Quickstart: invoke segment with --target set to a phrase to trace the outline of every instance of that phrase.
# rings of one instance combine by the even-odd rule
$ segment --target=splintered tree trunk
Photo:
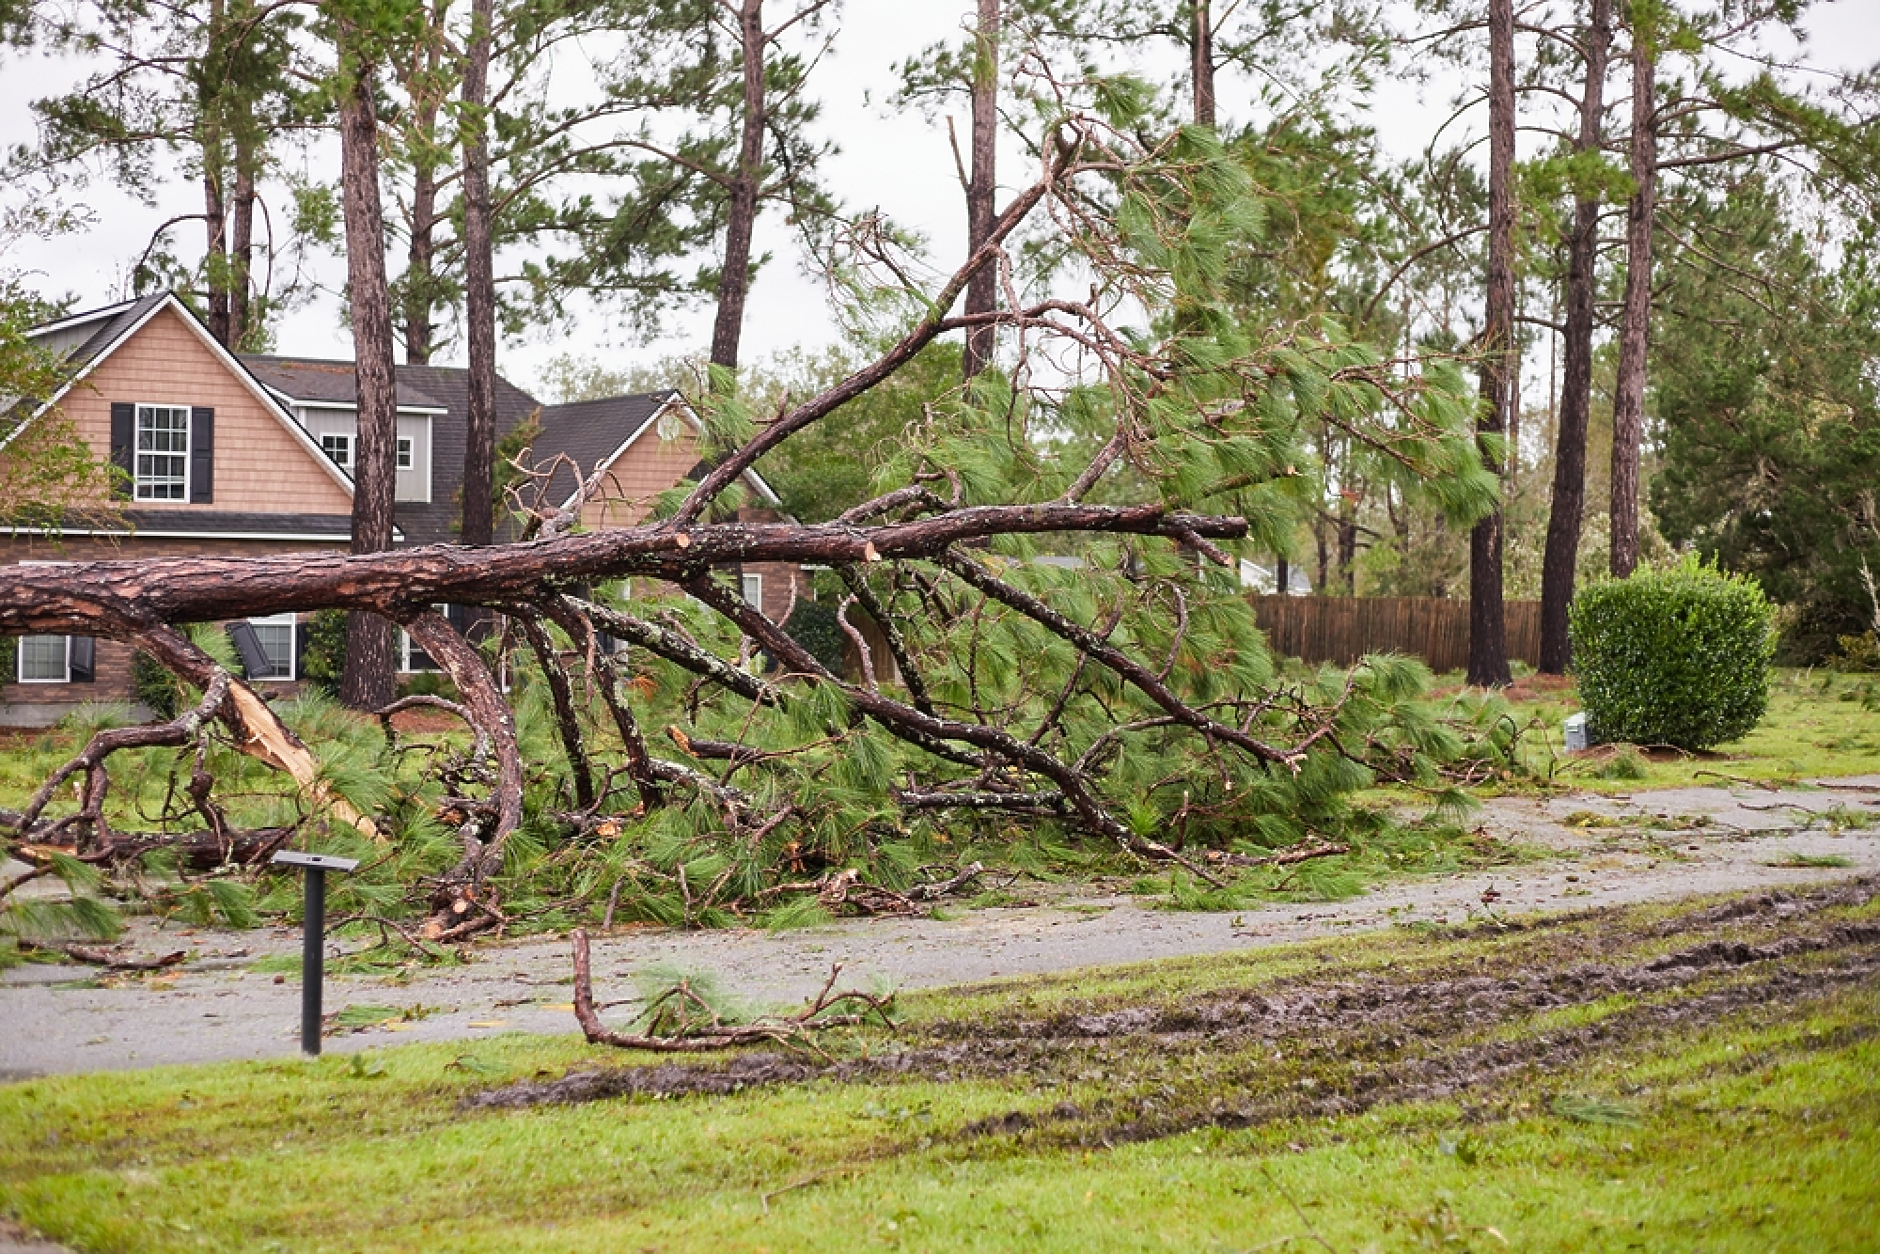
[[[384,235],[379,185],[378,131],[371,68],[356,57],[343,58],[350,80],[341,100],[342,193],[347,246],[351,325],[354,343],[357,404],[351,551],[358,555],[392,548],[395,489],[395,394],[392,326],[384,254]],[[387,619],[357,611],[349,617],[346,661],[341,684],[341,699],[355,708],[374,710],[393,698],[392,625]]]
[[[1481,388],[1486,404],[1478,421],[1478,430],[1488,435],[1507,432],[1514,403],[1511,366],[1514,298],[1513,251],[1514,209],[1512,190],[1515,131],[1515,101],[1513,77],[1513,0],[1489,0],[1490,67],[1489,118],[1490,153],[1488,265]],[[1499,509],[1473,526],[1470,553],[1470,621],[1468,682],[1479,687],[1504,686],[1512,681],[1507,655],[1503,580],[1503,515]]]
[[[998,46],[1001,17],[1001,0],[979,0],[971,97],[971,170],[967,196],[968,236],[969,253],[975,254],[991,236],[995,215],[998,66]],[[992,314],[996,309],[999,273],[997,264],[988,260],[970,277],[965,296],[964,312],[967,316]],[[964,377],[969,381],[989,365],[995,346],[995,329],[991,324],[969,328],[966,338],[963,367]]]
[[[1597,194],[1576,199],[1568,266],[1563,375],[1552,501],[1543,560],[1540,671],[1564,675],[1570,661],[1569,615],[1584,508],[1586,444],[1590,405],[1599,201]],[[1612,35],[1612,0],[1592,0],[1591,21],[1585,37],[1587,75],[1576,150],[1582,153],[1596,152],[1600,146],[1604,87]]]
[[[487,545],[493,541],[493,488],[495,428],[495,298],[487,127],[484,111],[491,46],[492,0],[473,0],[471,9],[473,30],[462,91],[465,119],[463,150],[466,310],[468,349],[468,406],[460,539],[465,545]]]
[[[1649,340],[1657,146],[1654,125],[1655,61],[1648,31],[1633,29],[1630,171],[1636,188],[1628,206],[1627,267],[1614,407],[1611,467],[1611,529],[1610,572],[1616,577],[1627,577],[1636,567],[1639,554],[1639,480],[1644,398]]]
[[[765,84],[766,37],[763,26],[762,0],[743,0],[739,10],[743,77],[743,113],[737,169],[728,183],[728,222],[711,357],[712,364],[736,369],[743,317],[750,282],[751,252],[761,179],[766,115]]]
[[[1194,119],[1198,125],[1212,127],[1216,124],[1213,46],[1213,29],[1209,0],[1192,0],[1191,67],[1193,91]]]

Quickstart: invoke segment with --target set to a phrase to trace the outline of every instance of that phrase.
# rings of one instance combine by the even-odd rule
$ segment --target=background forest
[[[1256,189],[1259,220],[1231,261],[1234,314],[1254,337],[1312,325],[1406,358],[1451,354],[1474,372],[1505,346],[1502,475],[1505,596],[1541,597],[1550,550],[1559,605],[1576,581],[1687,545],[1757,577],[1787,609],[1785,651],[1795,661],[1828,657],[1877,613],[1862,572],[1880,566],[1874,305],[1875,78],[1823,69],[1805,40],[1823,5],[1791,0],[1510,5],[1505,74],[1514,125],[1510,160],[1494,166],[1494,6],[1433,0],[1174,4],[1129,0],[1004,0],[959,6],[956,35],[895,64],[895,92],[864,106],[948,136],[961,194],[925,221],[893,222],[828,171],[845,138],[823,109],[826,80],[859,5],[547,0],[158,7],[132,0],[56,5],[10,0],[0,11],[14,81],[47,85],[7,157],[1,246],[8,324],[169,285],[186,292],[228,343],[255,351],[332,303],[347,226],[334,140],[347,109],[338,88],[350,58],[368,70],[395,347],[410,362],[462,360],[484,322],[518,360],[506,371],[554,400],[703,380],[702,362],[738,366],[749,290],[766,280],[823,295],[838,338],[742,363],[753,413],[825,387],[880,351],[901,312],[852,283],[858,241],[930,274],[939,218],[967,219],[969,240],[1036,164],[1037,120],[1080,89],[1136,92],[1140,126],[1212,125]],[[1365,448],[1328,423],[1313,433],[1287,525],[1263,565],[1326,595],[1469,596],[1469,529],[1394,485]],[[762,465],[801,519],[824,520],[857,503],[904,430],[959,382],[964,346],[950,341],[850,407],[846,425],[793,440]],[[43,263],[47,241],[90,230],[126,195],[165,214],[148,238],[117,237],[122,291],[77,290]],[[1078,290],[1079,263],[1034,227],[995,301]],[[1494,183],[1506,184],[1506,329],[1490,326]],[[1389,112],[1414,96],[1429,122],[1417,151]],[[1074,406],[1063,407],[1052,438],[1075,438]]]

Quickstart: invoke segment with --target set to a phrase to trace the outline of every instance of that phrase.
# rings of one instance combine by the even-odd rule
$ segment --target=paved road
[[[661,968],[711,973],[726,990],[765,1005],[791,1004],[815,992],[834,961],[845,963],[844,981],[923,988],[1138,960],[1214,953],[1420,920],[1462,921],[1494,890],[1493,908],[1512,913],[1612,905],[1880,872],[1880,776],[1845,781],[1839,790],[1683,789],[1625,797],[1504,798],[1488,802],[1478,819],[1489,832],[1550,849],[1559,856],[1493,871],[1399,881],[1344,903],[1276,905],[1227,915],[1158,910],[1126,896],[1057,896],[1028,907],[981,910],[957,919],[850,920],[810,931],[681,933],[663,929],[625,929],[595,940],[596,997],[605,1002],[633,997],[635,977]],[[258,957],[297,953],[298,933],[283,929],[239,933],[160,929],[142,920],[129,933],[139,950],[157,953],[185,949],[191,960],[167,973],[100,979],[90,967],[26,965],[0,975],[0,1081],[54,1073],[287,1056],[297,1051],[299,984],[251,969]],[[413,1009],[413,1020],[328,1040],[334,1052],[419,1040],[476,1040],[502,1031],[572,1032],[567,943],[546,939],[478,946],[464,968],[416,970],[405,984],[374,977],[329,978],[326,1006],[379,1005]],[[1832,869],[1774,865],[1793,855],[1847,859],[1849,867]],[[1835,807],[1874,818],[1866,829],[1833,824],[1817,816]]]

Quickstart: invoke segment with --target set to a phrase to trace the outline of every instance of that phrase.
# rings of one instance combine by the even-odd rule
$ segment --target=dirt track
[[[1622,797],[1501,798],[1487,803],[1478,820],[1492,835],[1552,851],[1553,858],[1478,873],[1402,880],[1341,904],[1281,904],[1229,914],[1174,914],[1123,896],[1057,896],[1028,907],[979,910],[962,918],[850,921],[812,931],[777,934],[626,929],[595,943],[597,993],[603,1001],[631,996],[630,976],[656,965],[711,972],[727,990],[763,1003],[786,1003],[812,994],[837,960],[846,964],[845,979],[918,988],[1162,957],[1211,953],[1408,922],[1460,922],[1489,910],[1516,915],[1760,888],[1788,887],[1880,871],[1880,775],[1817,790],[1684,789]],[[299,986],[248,969],[258,957],[296,952],[298,934],[281,929],[244,933],[163,932],[141,921],[131,937],[146,953],[188,949],[192,959],[172,972],[98,980],[94,968],[31,965],[0,976],[0,1080],[48,1073],[292,1055],[296,1050]],[[329,979],[328,1009],[367,1004],[422,1009],[409,1022],[330,1039],[327,1049],[341,1051],[412,1040],[472,1039],[503,1031],[572,1032],[565,942],[539,940],[481,946],[467,967],[419,971],[405,984],[363,977]],[[1845,868],[1779,864],[1809,858],[1846,860]]]

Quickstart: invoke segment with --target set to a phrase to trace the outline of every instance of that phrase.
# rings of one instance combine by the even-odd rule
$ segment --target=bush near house
[[[1768,697],[1768,665],[1774,650],[1773,609],[1756,582],[1745,576],[1728,575],[1690,555],[1673,566],[1638,571],[1628,579],[1596,582],[1577,594],[1570,611],[1573,663],[1591,734],[1598,740],[1703,750],[1747,735],[1763,717]]]

